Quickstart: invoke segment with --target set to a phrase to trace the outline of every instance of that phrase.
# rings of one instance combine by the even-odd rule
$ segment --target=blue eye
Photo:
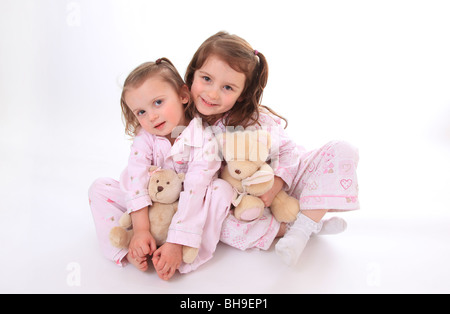
[[[141,115],[145,114],[145,110],[140,110],[137,112],[137,116],[143,116]]]
[[[156,100],[154,103],[154,105],[158,107],[162,105],[163,101],[161,100]]]
[[[231,86],[227,85],[223,87],[225,88],[224,89],[228,91],[232,91],[233,90]]]
[[[210,82],[211,81],[210,77],[206,76],[201,77],[207,82]]]

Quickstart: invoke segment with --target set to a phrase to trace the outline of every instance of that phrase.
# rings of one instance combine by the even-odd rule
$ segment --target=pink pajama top
[[[178,210],[173,218],[169,230],[167,242],[180,244],[199,248],[201,241],[201,237],[208,209],[202,206],[207,188],[216,177],[221,165],[217,150],[217,143],[211,129],[203,125],[200,118],[194,118],[176,139],[173,147],[167,138],[151,134],[142,129],[137,134],[133,142],[127,168],[122,173],[120,179],[121,188],[126,194],[126,206],[129,213],[143,208],[152,204],[147,188],[150,176],[149,169],[152,165],[167,169],[171,169],[179,173],[185,173],[184,188],[180,195]]]

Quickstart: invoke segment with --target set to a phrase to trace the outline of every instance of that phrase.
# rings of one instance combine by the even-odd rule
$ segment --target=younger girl
[[[251,47],[247,42],[240,37],[223,32],[219,32],[208,39],[201,45],[193,57],[187,69],[185,80],[190,89],[193,102],[188,108],[190,114],[197,114],[210,124],[219,127],[223,131],[230,126],[234,127],[241,126],[248,129],[264,128],[271,133],[272,145],[268,160],[273,168],[276,176],[273,188],[261,197],[266,206],[270,206],[275,195],[282,189],[299,200],[301,210],[295,222],[287,225],[278,223],[268,211],[259,219],[245,223],[237,220],[230,214],[224,223],[221,236],[221,241],[243,250],[254,247],[268,249],[276,236],[283,236],[276,245],[276,251],[287,264],[292,265],[296,264],[311,235],[322,230],[322,233],[341,233],[346,227],[345,220],[335,217],[326,221],[321,220],[328,211],[341,211],[359,209],[357,180],[355,171],[358,161],[358,154],[356,149],[344,142],[333,141],[319,149],[308,152],[302,147],[295,144],[286,134],[281,125],[281,117],[270,109],[259,104],[268,78],[268,66],[264,55]]]
[[[212,257],[219,239],[221,226],[228,212],[233,192],[226,182],[216,178],[221,164],[219,158],[214,158],[215,150],[214,135],[203,126],[200,119],[189,114],[185,109],[190,101],[189,91],[176,69],[168,59],[163,58],[153,62],[144,63],[131,72],[125,81],[121,99],[122,111],[126,126],[126,133],[134,137],[127,168],[121,173],[120,182],[109,178],[101,178],[96,180],[89,189],[89,200],[102,252],[109,259],[121,266],[129,262],[142,271],[148,269],[147,256],[153,254],[153,263],[160,278],[168,280],[178,268],[181,273],[192,271]],[[148,217],[149,207],[152,203],[147,190],[150,175],[149,169],[152,165],[185,173],[184,190],[180,195],[178,211],[173,218],[168,234],[167,242],[158,249],[149,231],[151,227]],[[118,224],[119,219],[125,210],[130,213],[134,231],[128,250],[118,249],[112,246],[109,241],[109,231]],[[192,264],[183,264],[182,259],[182,245],[199,248],[198,255]]]

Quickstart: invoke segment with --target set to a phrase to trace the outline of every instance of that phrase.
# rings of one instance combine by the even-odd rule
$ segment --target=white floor
[[[450,197],[443,192],[448,192],[449,177],[434,177],[434,173],[449,161],[450,153],[434,156],[435,163],[428,163],[429,174],[400,178],[404,173],[393,173],[389,178],[400,186],[394,191],[380,191],[377,186],[382,186],[389,190],[392,185],[379,179],[379,168],[370,165],[375,161],[364,153],[359,169],[362,210],[341,214],[348,222],[348,230],[341,235],[312,238],[298,265],[292,269],[283,265],[272,248],[267,252],[259,251],[242,252],[221,244],[213,260],[191,274],[177,275],[169,282],[162,282],[152,270],[142,273],[132,267],[119,268],[102,257],[99,251],[87,199],[87,188],[99,169],[94,157],[89,161],[62,153],[64,160],[52,157],[68,147],[59,147],[45,152],[28,152],[17,159],[14,154],[3,156],[2,172],[2,199],[0,216],[2,257],[0,261],[0,292],[7,293],[264,293],[450,293],[450,215]],[[415,157],[407,164],[419,162]]]
[[[229,25],[225,17],[216,18],[207,30],[201,20],[193,19],[191,37],[181,36],[177,27],[155,31],[154,25],[163,22],[149,19],[145,13],[152,9],[151,1],[41,1],[21,0],[0,2],[0,45],[2,49],[0,62],[0,293],[419,293],[450,293],[450,119],[449,72],[449,7],[442,2],[387,1],[376,7],[353,1],[329,2],[327,11],[318,4],[292,2],[298,9],[267,4],[252,24],[246,19]],[[169,282],[161,281],[152,270],[142,273],[130,266],[122,269],[101,257],[87,199],[87,189],[96,177],[107,176],[117,178],[126,164],[130,142],[124,137],[118,100],[122,81],[131,68],[148,59],[153,60],[164,55],[173,59],[182,74],[192,54],[205,37],[224,28],[246,38],[268,57],[271,74],[263,102],[289,118],[288,131],[295,140],[313,150],[333,139],[346,139],[360,148],[359,179],[361,210],[341,215],[348,221],[348,230],[341,235],[312,238],[298,265],[292,269],[283,265],[273,250],[242,252],[221,244],[212,260],[190,275],[177,275]],[[281,14],[288,14],[277,24],[267,23],[255,29],[248,27]],[[295,50],[298,57],[288,68],[284,63]],[[210,2],[205,2],[200,13],[210,13]],[[189,10],[188,1],[178,2],[184,12]],[[178,15],[176,19],[184,27],[187,19]],[[241,9],[250,12],[254,9],[250,4]],[[298,35],[299,41],[285,40]],[[177,38],[177,45],[166,38]],[[151,36],[153,41],[141,40]]]
[[[99,255],[94,233],[91,227],[68,223],[64,229],[58,228],[59,237],[43,230],[47,223],[36,221],[27,239],[20,242],[17,230],[9,230],[8,245],[1,247],[5,253],[1,263],[1,293],[450,293],[450,269],[449,219],[438,221],[410,221],[360,218],[353,214],[347,216],[350,226],[345,235],[313,238],[296,267],[290,268],[281,264],[273,249],[266,252],[260,251],[242,252],[220,244],[213,260],[198,270],[188,275],[175,275],[170,282],[161,281],[152,269],[144,274],[132,267],[119,268]],[[67,237],[68,230],[78,236]]]

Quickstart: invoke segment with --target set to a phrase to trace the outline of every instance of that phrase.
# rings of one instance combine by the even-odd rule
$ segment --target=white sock
[[[312,233],[317,233],[321,230],[322,226],[322,221],[317,223],[312,220],[308,217],[300,213],[299,213],[295,222],[289,226],[285,234],[278,242],[275,247],[276,254],[280,256],[283,261],[290,266],[296,265],[298,261],[300,256],[309,240]]]
[[[332,218],[324,220],[322,220],[323,224],[321,229],[318,235],[331,235],[340,233],[346,230],[347,226],[347,224],[345,220],[339,217],[332,217]]]

